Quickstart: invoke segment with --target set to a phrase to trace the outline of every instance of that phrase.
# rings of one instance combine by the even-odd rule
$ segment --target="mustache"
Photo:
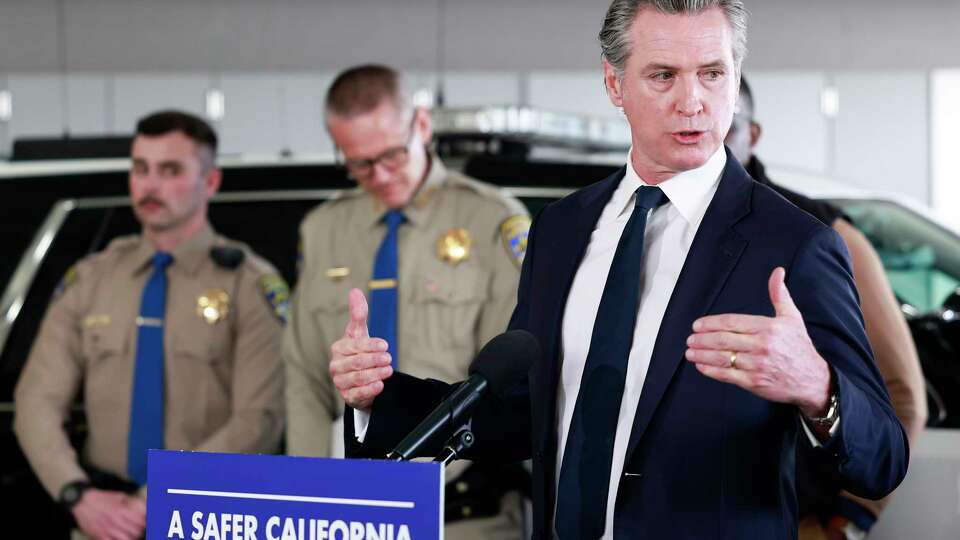
[[[136,201],[136,206],[142,206],[148,204],[154,204],[166,207],[166,204],[161,200],[151,196],[146,196]]]

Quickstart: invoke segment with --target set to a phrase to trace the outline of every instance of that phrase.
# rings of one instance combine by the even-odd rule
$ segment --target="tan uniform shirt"
[[[399,369],[408,374],[451,382],[462,380],[476,352],[491,338],[505,330],[515,303],[522,249],[518,255],[510,250],[510,239],[521,240],[524,248],[529,218],[524,206],[498,189],[446,170],[435,155],[424,185],[403,212],[407,219],[398,231],[398,342],[389,346],[399,352]],[[286,379],[286,403],[288,414],[287,451],[293,455],[326,456],[331,452],[331,424],[343,412],[343,405],[328,373],[331,345],[344,334],[348,318],[348,291],[356,286],[368,294],[375,256],[387,230],[381,219],[387,208],[357,187],[313,210],[301,225],[303,264],[283,345]],[[454,252],[461,243],[468,243],[464,259],[458,261]]]
[[[283,426],[280,346],[287,289],[271,265],[242,245],[228,241],[206,227],[172,253],[175,261],[168,267],[164,341],[165,361],[165,447],[171,449],[252,453],[277,451]],[[89,431],[83,451],[83,461],[97,468],[127,479],[127,446],[138,329],[136,324],[145,283],[152,272],[151,260],[155,251],[145,239],[135,236],[116,239],[102,252],[83,259],[76,265],[74,279],[51,304],[15,391],[15,431],[24,452],[47,491],[56,498],[64,484],[87,478],[63,427],[82,388]],[[226,246],[241,249],[245,257],[232,269],[211,259],[211,247]]]
[[[407,220],[398,230],[398,312],[397,343],[390,343],[391,351],[398,350],[399,369],[414,376],[452,382],[464,379],[475,354],[490,338],[505,331],[515,304],[520,264],[525,251],[529,217],[521,203],[496,188],[447,170],[435,155],[424,184],[403,212]],[[301,225],[302,269],[284,338],[285,386],[287,417],[287,452],[294,455],[330,456],[333,421],[342,415],[343,404],[328,372],[331,345],[344,334],[348,318],[348,291],[355,286],[369,294],[375,256],[387,230],[381,219],[387,208],[358,188],[344,193],[311,212]],[[445,526],[447,538],[513,540],[521,537],[519,495],[511,493],[502,498],[500,515],[461,521]],[[447,481],[457,477],[469,464],[461,460],[447,467]]]

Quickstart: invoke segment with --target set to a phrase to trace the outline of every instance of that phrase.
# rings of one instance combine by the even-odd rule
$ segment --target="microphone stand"
[[[440,454],[435,457],[434,462],[442,463],[444,468],[455,460],[459,458],[460,454],[472,446],[476,440],[468,422],[455,433],[448,440]]]
[[[469,423],[465,424],[449,438],[440,454],[435,457],[433,461],[442,464],[444,468],[458,458],[462,452],[471,447],[476,440]],[[386,456],[386,460],[399,461],[404,461],[408,459],[402,455],[395,452],[392,452]]]

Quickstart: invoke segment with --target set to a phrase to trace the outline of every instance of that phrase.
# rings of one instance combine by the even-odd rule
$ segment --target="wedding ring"
[[[736,363],[737,357],[737,352],[735,351],[731,353],[730,358],[729,368],[733,369],[737,369]]]

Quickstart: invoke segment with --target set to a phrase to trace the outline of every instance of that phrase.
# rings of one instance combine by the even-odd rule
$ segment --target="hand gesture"
[[[768,282],[769,295],[775,311],[775,317],[735,314],[725,314],[702,317],[693,323],[693,333],[687,340],[686,358],[695,364],[700,373],[719,381],[734,384],[770,401],[795,404],[807,418],[825,415],[828,406],[831,374],[828,365],[816,350],[807,333],[802,316],[793,301],[784,283],[785,270],[779,267],[772,272]]]
[[[388,343],[382,339],[369,337],[368,326],[368,306],[362,291],[352,288],[349,293],[349,319],[344,335],[331,346],[331,357],[329,371],[335,385],[343,399],[349,406],[362,411],[369,411],[375,397],[381,393],[384,386],[382,381],[392,375],[391,356],[388,352]]]

